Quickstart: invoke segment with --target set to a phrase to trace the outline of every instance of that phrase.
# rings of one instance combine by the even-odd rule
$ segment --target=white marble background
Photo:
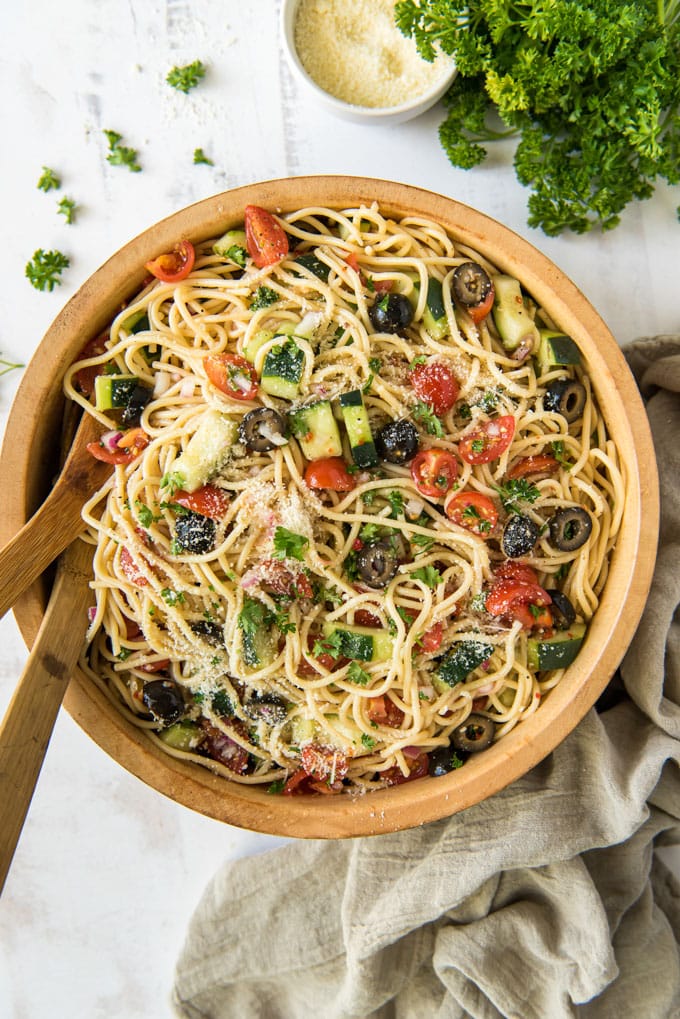
[[[399,127],[363,127],[335,120],[299,90],[283,61],[278,32],[278,0],[231,3],[220,0],[32,0],[31,4],[4,1],[0,31],[0,182],[2,186],[0,353],[10,360],[27,362],[52,318],[83,281],[120,246],[160,218],[196,200],[245,182],[282,176],[333,171],[396,179],[445,193],[494,216],[542,249],[579,285],[623,344],[638,335],[680,330],[678,279],[680,228],[675,216],[680,190],[661,187],[652,200],[627,210],[622,226],[608,234],[550,239],[526,227],[526,194],[513,177],[511,142],[499,146],[485,165],[468,172],[451,168],[436,139],[441,108]],[[168,996],[174,961],[192,910],[206,882],[223,860],[272,848],[278,841],[207,820],[151,791],[109,759],[62,712],[0,906],[0,1016],[10,1018],[162,1019],[170,1015]],[[24,265],[37,247],[61,249],[72,258],[61,287],[51,294],[36,292],[24,277]],[[0,623],[0,709],[4,709],[27,655],[11,615]],[[139,153],[143,173],[108,165],[103,129],[118,130]],[[209,67],[204,83],[186,97],[163,82],[168,69],[199,58]],[[20,373],[0,377],[0,429],[4,427]],[[54,168],[62,178],[62,191],[45,194],[35,188],[43,164]],[[57,199],[66,195],[78,202],[77,222],[69,226],[56,212]],[[216,166],[193,166],[192,153],[200,145]]]

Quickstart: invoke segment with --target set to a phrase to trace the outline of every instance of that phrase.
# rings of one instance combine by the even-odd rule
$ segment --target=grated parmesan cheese
[[[339,100],[360,106],[374,108],[390,108],[420,96],[442,78],[450,63],[447,57],[439,55],[432,64],[421,58],[414,42],[401,34],[394,21],[394,0],[300,0],[296,15],[294,36],[297,53],[306,71],[322,89]]]

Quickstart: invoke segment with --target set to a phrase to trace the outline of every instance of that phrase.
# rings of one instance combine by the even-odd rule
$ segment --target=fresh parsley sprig
[[[55,286],[62,283],[61,277],[62,271],[70,266],[70,258],[57,250],[46,251],[41,248],[35,251],[32,258],[25,266],[25,274],[32,286],[41,291],[53,291]]]
[[[206,155],[201,147],[197,147],[194,151],[193,156],[193,163],[199,165],[197,164],[202,164],[206,165],[213,166],[214,164],[213,160]]]
[[[0,368],[0,376],[1,376],[10,372],[24,367],[24,363],[15,363],[11,362],[0,356],[0,365],[3,368]]]
[[[166,82],[174,88],[182,93],[186,94],[198,85],[199,81],[206,75],[206,66],[199,60],[195,60],[189,64],[182,66],[174,66],[168,73],[166,77]]]
[[[71,224],[74,222],[76,206],[76,202],[68,197],[64,197],[59,202],[57,208],[58,214],[59,214],[64,216],[67,224]]]
[[[278,559],[292,558],[300,561],[304,561],[305,553],[310,540],[307,537],[293,532],[281,526],[277,526],[274,536],[273,543],[274,549],[273,556]]]
[[[540,491],[536,485],[528,481],[524,478],[508,479],[502,486],[495,486],[505,510],[510,513],[520,513],[519,507],[521,503],[533,503],[540,497]]]
[[[53,169],[43,165],[41,175],[36,186],[39,189],[45,192],[48,192],[53,189],[59,189],[61,185],[61,181]]]
[[[107,138],[109,145],[109,150],[106,157],[108,162],[112,165],[118,165],[127,166],[131,172],[140,172],[142,168],[138,161],[138,153],[136,149],[121,144],[122,140],[122,135],[115,131],[105,129],[103,132]]]

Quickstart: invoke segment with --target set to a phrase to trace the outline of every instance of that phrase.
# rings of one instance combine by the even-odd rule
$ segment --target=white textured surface
[[[4,4],[2,29],[0,182],[4,201],[0,275],[4,285],[0,326],[0,351],[12,360],[27,361],[53,317],[78,286],[123,243],[162,217],[194,201],[236,185],[272,177],[330,171],[391,178],[445,193],[492,215],[538,246],[562,268],[592,301],[622,343],[638,335],[680,330],[677,276],[680,253],[680,229],[674,213],[680,194],[663,187],[652,200],[627,210],[622,226],[610,234],[550,239],[526,227],[525,195],[511,168],[512,145],[497,147],[485,166],[468,172],[451,168],[436,139],[441,108],[402,126],[366,128],[334,119],[297,90],[279,51],[277,0],[225,4],[222,0],[69,0],[64,4],[35,0],[29,4]],[[0,907],[0,1015],[13,1019],[41,1017],[161,1019],[170,1015],[168,996],[174,960],[191,912],[205,883],[223,859],[273,848],[277,840],[240,831],[200,817],[154,793],[113,763],[62,713]],[[35,292],[23,277],[25,263],[37,247],[61,249],[72,258],[62,286],[52,294]],[[27,655],[11,615],[0,622],[0,710],[4,710]],[[199,59],[210,65],[206,80],[188,97],[172,91],[163,81],[170,67]],[[139,152],[142,174],[107,165],[104,129],[118,130]],[[35,187],[44,163],[62,175],[62,191],[44,194]],[[4,426],[19,374],[0,378],[0,427]],[[77,222],[69,227],[56,212],[57,199],[65,194],[79,202]],[[216,166],[193,166],[192,153],[200,145]]]

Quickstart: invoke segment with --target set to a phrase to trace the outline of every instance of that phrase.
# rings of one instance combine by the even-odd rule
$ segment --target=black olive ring
[[[484,750],[493,742],[495,731],[495,724],[490,718],[478,713],[471,713],[466,720],[453,730],[451,737],[452,744],[456,750],[472,753]]]
[[[592,529],[592,518],[586,510],[580,507],[569,507],[558,510],[549,521],[550,540],[555,547],[562,551],[574,551],[584,545],[590,536]]]

